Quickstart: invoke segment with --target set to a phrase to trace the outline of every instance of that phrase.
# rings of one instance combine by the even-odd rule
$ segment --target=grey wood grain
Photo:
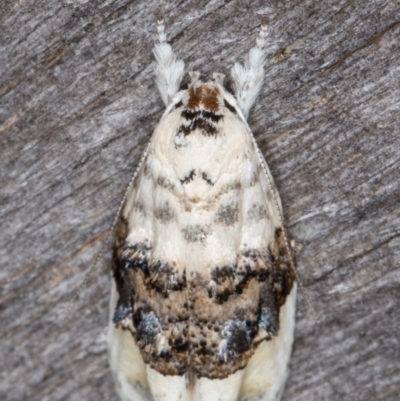
[[[174,48],[189,66],[210,75],[215,69],[223,73],[253,45],[262,18],[268,17],[276,45],[267,64],[267,78],[258,103],[251,112],[250,123],[273,173],[282,198],[292,238],[296,241],[298,272],[321,321],[317,325],[301,291],[298,303],[296,337],[284,401],[398,401],[400,397],[400,186],[399,182],[400,136],[400,1],[369,0],[239,1],[177,1],[171,2],[114,0],[35,0],[5,1],[0,2],[0,158],[1,162],[0,313],[0,400],[12,401],[117,400],[108,368],[106,350],[106,329],[108,317],[110,247],[74,306],[66,322],[61,322],[61,315],[95,257],[147,140],[164,108],[153,80],[151,51],[157,16],[164,15]]]

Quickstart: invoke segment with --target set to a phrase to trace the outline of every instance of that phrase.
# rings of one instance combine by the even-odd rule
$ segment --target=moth
[[[292,253],[283,220],[281,201],[269,169],[255,141],[246,119],[262,85],[264,75],[265,45],[269,29],[262,25],[255,47],[251,49],[244,65],[236,63],[231,71],[234,94],[230,93],[223,85],[224,75],[215,72],[211,81],[201,82],[199,72],[190,72],[191,81],[186,89],[180,89],[184,73],[184,63],[176,57],[167,41],[163,22],[158,22],[158,41],[154,47],[156,81],[166,109],[154,131],[127,194],[117,231],[112,265],[113,277],[110,307],[111,316],[108,337],[109,358],[117,392],[122,401],[278,401],[281,397],[286,377],[293,339],[296,290],[296,284]]]

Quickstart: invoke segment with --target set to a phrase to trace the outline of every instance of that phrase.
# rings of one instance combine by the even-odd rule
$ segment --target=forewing
[[[217,177],[212,169],[207,170],[207,164],[203,164],[203,172],[212,182],[206,202],[193,205],[189,223],[186,229],[186,265],[188,292],[191,310],[190,317],[190,338],[192,365],[197,377],[202,377],[223,379],[244,368],[260,343],[273,338],[279,334],[279,310],[293,286],[294,273],[288,261],[288,252],[282,233],[281,220],[278,212],[279,196],[265,174],[264,167],[247,129],[236,117],[225,117],[223,131],[229,134],[229,141],[221,147],[219,158],[222,166]],[[196,181],[186,184],[191,187],[190,192],[195,192]]]

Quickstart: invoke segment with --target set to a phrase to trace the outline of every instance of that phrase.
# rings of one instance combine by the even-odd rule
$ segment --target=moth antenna
[[[244,66],[237,62],[234,65],[231,70],[231,77],[238,105],[246,118],[247,119],[250,109],[254,103],[261,89],[264,77],[265,48],[266,40],[269,35],[269,30],[267,25],[262,25],[257,39],[255,47],[251,48],[245,60]]]
[[[171,46],[167,43],[166,38],[164,20],[157,21],[158,43],[154,45],[153,53],[156,59],[155,74],[155,80],[165,106],[168,106],[171,102],[174,95],[178,92],[184,73],[184,62],[177,57],[173,51]]]
[[[113,232],[117,223],[129,191],[148,152],[150,146],[150,142],[149,142],[140,160],[138,165],[127,186],[114,218],[113,222],[107,233],[106,237],[102,244],[101,248],[90,268],[83,281],[75,292],[73,296],[70,300],[63,314],[62,319],[62,323],[64,323],[69,314],[71,308],[74,302],[81,292],[87,283],[99,261],[103,257],[109,237]]]

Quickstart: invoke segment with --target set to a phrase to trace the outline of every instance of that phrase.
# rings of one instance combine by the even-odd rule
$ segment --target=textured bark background
[[[317,325],[301,291],[299,295],[295,344],[284,401],[398,401],[400,397],[400,166],[400,2],[379,0],[290,0],[269,2],[248,0],[178,1],[171,2],[120,0],[1,0],[0,5],[0,160],[1,164],[0,323],[0,399],[10,401],[117,400],[108,367],[106,351],[106,328],[108,321],[110,242],[104,257],[74,305],[66,322],[61,323],[61,314],[87,272],[112,221],[125,187],[164,108],[152,78],[152,50],[156,17],[163,14],[173,46],[189,68],[199,69],[210,76],[215,69],[226,74],[234,61],[240,59],[254,43],[262,18],[269,18],[275,45],[267,64],[267,78],[257,105],[253,108],[249,122],[266,157],[280,191],[291,235],[297,245],[297,270],[321,320]]]

